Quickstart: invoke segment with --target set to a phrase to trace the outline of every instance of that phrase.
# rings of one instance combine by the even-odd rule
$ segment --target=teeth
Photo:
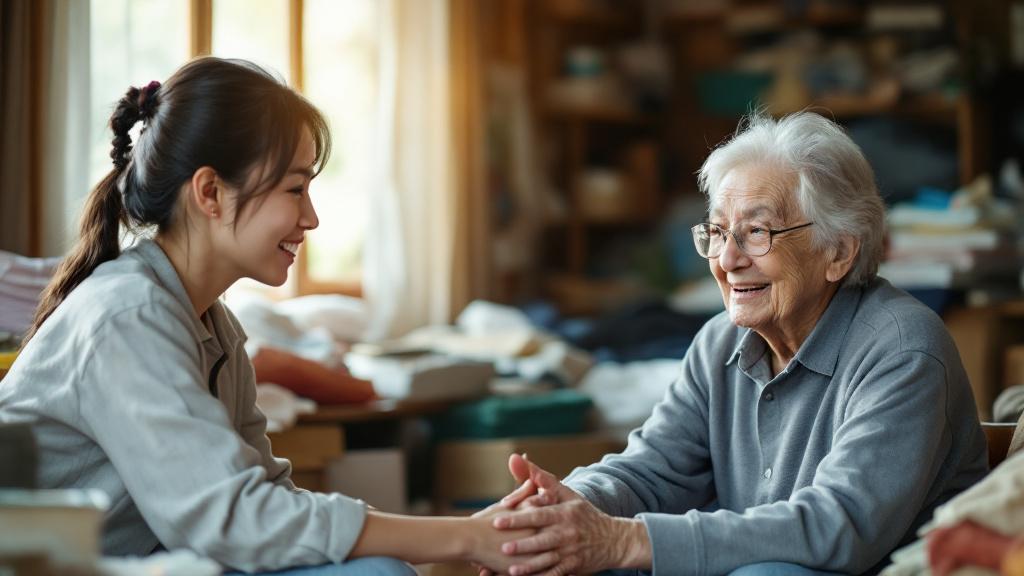
[[[283,242],[279,244],[279,247],[295,256],[298,250],[299,244],[295,243]]]

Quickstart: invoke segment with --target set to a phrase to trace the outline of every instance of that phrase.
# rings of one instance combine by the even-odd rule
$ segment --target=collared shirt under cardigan
[[[113,555],[145,555],[161,544],[168,549],[187,548],[231,567],[251,571],[343,561],[354,544],[365,521],[365,503],[336,494],[328,495],[298,490],[290,480],[290,463],[272,457],[263,414],[255,406],[256,391],[252,367],[243,349],[245,334],[231,312],[217,301],[200,319],[169,259],[153,241],[143,240],[114,260],[102,264],[61,304],[28,344],[0,385],[0,422],[32,422],[40,452],[39,484],[46,488],[96,488],[105,491],[112,501],[104,524],[103,553]]]
[[[768,561],[782,561],[830,571],[858,574],[872,569],[900,544],[912,539],[917,528],[931,517],[934,508],[979,480],[987,471],[986,446],[969,384],[954,343],[937,315],[881,278],[864,287],[842,287],[786,369],[772,378],[768,345],[756,332],[733,325],[725,312],[706,323],[683,360],[679,377],[642,427],[632,432],[625,452],[574,472],[565,483],[610,515],[642,518],[652,545],[655,574],[721,574],[744,565]]]

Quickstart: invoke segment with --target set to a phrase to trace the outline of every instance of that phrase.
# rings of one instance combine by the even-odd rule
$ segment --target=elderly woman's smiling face
[[[770,249],[765,255],[751,256],[741,250],[730,235],[721,254],[709,260],[711,270],[721,290],[726,307],[734,324],[754,329],[769,341],[778,352],[776,344],[783,344],[792,354],[814,326],[838,287],[838,282],[850,268],[849,258],[839,263],[834,250],[813,248],[810,226],[773,236]],[[780,230],[808,223],[795,199],[796,178],[771,168],[755,165],[746,165],[730,170],[722,181],[711,208],[710,222],[731,231],[748,230],[753,226],[768,230]]]

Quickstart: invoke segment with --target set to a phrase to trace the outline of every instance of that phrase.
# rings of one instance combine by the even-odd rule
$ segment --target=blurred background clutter
[[[1024,167],[1024,0],[260,0],[2,0],[0,39],[0,378],[11,363],[40,291],[74,237],[78,212],[90,188],[110,169],[108,119],[114,102],[130,87],[164,79],[189,58],[203,54],[251,59],[272,69],[327,113],[334,137],[334,155],[311,189],[322,225],[308,236],[286,286],[274,289],[243,281],[224,296],[249,333],[262,406],[273,418],[275,451],[294,459],[297,481],[312,489],[339,489],[393,511],[469,511],[501,497],[511,486],[503,465],[510,451],[527,451],[541,465],[563,473],[622,445],[625,431],[643,421],[675,376],[694,333],[724,306],[704,261],[695,252],[689,228],[706,217],[694,174],[708,154],[754,108],[778,115],[808,109],[843,124],[870,160],[888,207],[888,254],[880,273],[942,314],[964,359],[983,420],[992,418],[997,395],[1024,382]],[[1024,408],[1024,393],[1001,401],[998,417],[1014,421]]]

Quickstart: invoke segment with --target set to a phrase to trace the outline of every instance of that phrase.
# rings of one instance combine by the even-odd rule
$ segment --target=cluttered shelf
[[[781,2],[763,2],[755,4],[727,3],[715,3],[709,8],[696,3],[691,5],[680,5],[665,14],[664,21],[670,27],[701,25],[719,25],[736,36],[774,34],[814,29],[857,30],[867,28],[873,30],[890,30],[896,28],[928,29],[941,26],[945,14],[941,4],[933,2],[917,2],[913,4],[898,4],[873,2],[863,3],[825,2],[812,0],[797,8]]]

